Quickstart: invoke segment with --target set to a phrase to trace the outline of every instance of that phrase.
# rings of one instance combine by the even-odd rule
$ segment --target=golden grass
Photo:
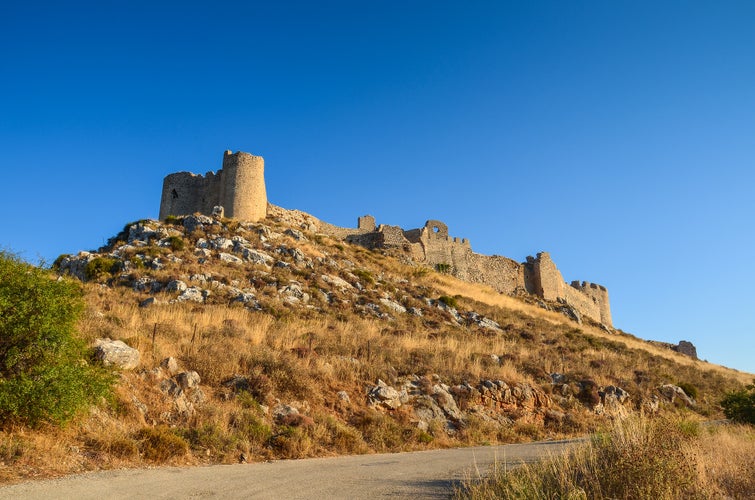
[[[437,273],[429,273],[425,280],[448,295],[460,295],[491,306],[520,312],[534,318],[539,318],[554,324],[572,328],[576,325],[560,313],[545,310],[537,306],[526,303],[516,298],[502,294],[487,285],[466,282],[449,275]],[[584,332],[594,336],[609,340],[622,342],[629,348],[643,350],[655,356],[659,356],[679,364],[715,371],[727,377],[734,378],[744,384],[751,382],[755,375],[700,360],[695,360],[689,357],[649,343],[645,341],[625,334],[618,336],[591,325],[585,324],[578,327]]]
[[[509,471],[496,469],[489,477],[469,479],[463,487],[455,492],[456,498],[482,499],[531,498],[614,499],[655,498],[662,500],[674,500],[678,498],[751,498],[755,490],[755,431],[749,426],[705,427],[695,421],[679,418],[656,418],[635,417],[615,422],[606,432],[593,437],[592,441],[567,454],[549,458],[541,462],[524,465]]]

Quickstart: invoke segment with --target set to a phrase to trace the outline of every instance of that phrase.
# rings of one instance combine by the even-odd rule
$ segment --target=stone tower
[[[204,176],[187,172],[172,173],[164,178],[159,218],[163,220],[170,215],[187,215],[197,212],[211,216],[214,206],[222,206],[226,217],[255,222],[265,218],[267,213],[267,199],[264,175],[264,159],[260,156],[255,156],[248,153],[225,151],[221,170],[216,173],[207,172]]]
[[[264,177],[264,159],[260,156],[256,156],[243,152],[234,153],[225,150],[222,167],[222,179],[219,200],[219,205],[224,207],[226,217],[255,222],[265,218],[267,211],[267,198]]]

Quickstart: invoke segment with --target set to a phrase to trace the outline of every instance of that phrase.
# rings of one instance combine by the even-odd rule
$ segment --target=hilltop
[[[266,219],[253,223],[198,214],[129,223],[100,250],[59,257],[53,268],[65,279],[81,280],[87,306],[78,331],[105,362],[121,369],[114,397],[62,430],[51,429],[0,434],[6,454],[2,474],[6,480],[24,476],[158,463],[215,463],[523,441],[583,434],[630,413],[685,412],[705,418],[718,418],[720,395],[749,379],[745,374],[715,366],[583,318],[578,322],[561,303],[530,296],[512,297],[484,285],[465,282],[432,268],[411,263],[390,249],[368,249],[316,232],[309,215],[272,206]]]

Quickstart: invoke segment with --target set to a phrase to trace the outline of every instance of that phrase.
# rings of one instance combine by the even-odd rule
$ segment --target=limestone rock
[[[168,357],[163,359],[160,364],[161,368],[165,369],[171,375],[175,374],[178,370],[178,363],[176,359],[172,357]]]
[[[682,388],[671,384],[665,384],[659,387],[658,386],[658,391],[668,402],[673,403],[678,399],[685,405],[688,407],[697,407],[696,402],[688,396]]]
[[[302,232],[294,229],[288,229],[284,230],[284,234],[289,236],[298,241],[307,241],[307,239]]]
[[[273,408],[272,412],[272,416],[275,422],[279,424],[287,420],[291,417],[299,414],[299,410],[295,407],[291,405],[279,403]]]
[[[398,303],[386,298],[382,298],[378,301],[384,306],[394,312],[401,314],[407,313],[407,309]]]
[[[321,278],[325,283],[337,288],[341,290],[353,290],[354,287],[351,284],[339,277],[330,275],[322,274]]]
[[[347,404],[351,402],[350,398],[347,392],[345,391],[339,391],[337,394],[338,399],[343,402]]]
[[[139,365],[140,357],[139,351],[118,340],[105,339],[96,339],[95,344],[94,358],[102,362],[104,366],[115,366],[124,370],[130,370],[135,368]]]
[[[243,263],[243,260],[236,256],[228,253],[223,253],[222,251],[219,255],[219,259],[224,262],[239,264]]]
[[[261,251],[248,248],[243,248],[241,253],[244,259],[254,264],[271,265],[274,261],[273,257]]]
[[[165,291],[170,292],[184,292],[188,288],[185,282],[178,280],[172,280],[165,286]]]
[[[183,225],[187,232],[187,233],[191,233],[198,229],[203,229],[207,225],[211,225],[216,222],[210,217],[203,215],[196,214],[194,215],[190,215],[185,217],[183,221]]]
[[[199,374],[195,371],[180,372],[175,378],[177,383],[184,391],[195,388],[200,384],[200,378]]]
[[[204,302],[205,299],[209,292],[198,287],[189,287],[178,296],[176,300],[180,302],[188,301],[199,302]]]
[[[398,409],[402,404],[402,395],[399,391],[383,382],[382,380],[378,380],[378,384],[370,390],[368,394],[368,403],[371,405],[381,405],[390,409]]]

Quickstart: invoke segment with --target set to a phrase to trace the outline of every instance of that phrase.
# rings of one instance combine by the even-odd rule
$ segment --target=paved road
[[[139,498],[180,499],[241,498],[276,499],[389,498],[433,499],[449,497],[454,484],[468,477],[474,477],[488,470],[494,462],[500,467],[531,461],[564,451],[575,441],[551,441],[528,444],[437,450],[407,453],[367,455],[297,460],[286,460],[264,463],[183,468],[162,468],[97,472],[51,480],[27,482],[0,488],[0,499],[124,499]]]

